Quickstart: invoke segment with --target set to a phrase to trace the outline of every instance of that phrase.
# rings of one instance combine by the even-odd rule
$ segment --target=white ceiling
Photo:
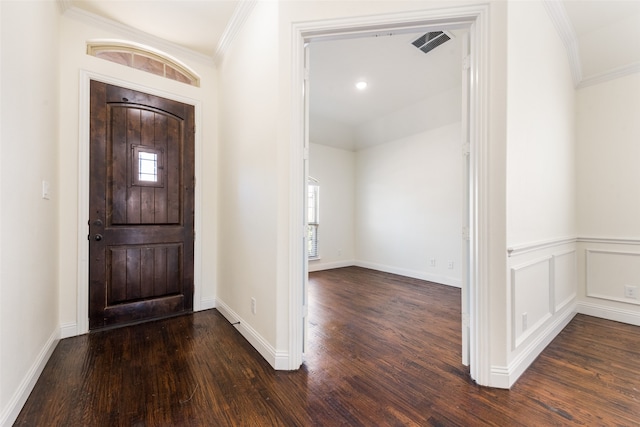
[[[58,0],[62,5],[63,9],[75,8],[135,29],[201,54],[213,58],[223,35],[233,16],[235,9],[242,0]]]
[[[583,0],[570,0],[564,2],[566,13],[574,29],[580,60],[579,65],[583,81],[627,67],[634,64],[636,69],[640,70],[640,0],[611,0],[607,1]]]
[[[310,115],[318,115],[354,126],[396,111],[454,87],[460,86],[462,77],[462,32],[450,32],[452,39],[425,54],[411,43],[427,31],[405,34],[390,34],[310,43]],[[358,90],[354,84],[361,80],[367,81],[368,87],[364,90]]]
[[[346,124],[357,124],[398,109],[459,83],[461,54],[459,36],[425,55],[409,44],[418,34],[399,34],[313,43],[311,56],[312,98],[311,112],[338,119]],[[129,27],[213,59],[220,53],[220,45],[229,29],[233,27],[238,9],[253,2],[245,0],[58,0],[64,10],[71,9],[95,15],[123,26]],[[640,0],[562,0],[561,5],[572,27],[568,29],[578,46],[579,62],[575,65],[580,68],[583,79],[632,65],[640,66]],[[358,92],[353,85],[359,78],[367,78],[369,85],[368,91]]]
[[[628,0],[568,0],[564,2],[564,6],[575,30],[577,35],[580,36],[615,23],[631,16],[640,14],[640,1]]]

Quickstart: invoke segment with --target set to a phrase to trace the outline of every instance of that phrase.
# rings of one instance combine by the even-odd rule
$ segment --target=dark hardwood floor
[[[309,347],[304,366],[296,372],[274,371],[222,316],[214,310],[61,340],[16,422],[18,426],[438,426],[547,426],[572,425],[595,426],[640,426],[640,327],[578,315],[509,391],[479,387],[469,379],[467,369],[461,365],[460,293],[458,289],[359,268],[352,267],[311,273]]]

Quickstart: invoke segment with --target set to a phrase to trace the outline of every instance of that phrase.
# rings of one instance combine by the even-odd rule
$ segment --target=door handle
[[[96,234],[94,238],[97,241],[101,241],[103,236],[100,234]]]

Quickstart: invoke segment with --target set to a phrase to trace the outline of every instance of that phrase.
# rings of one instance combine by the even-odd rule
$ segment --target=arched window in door
[[[307,220],[308,222],[308,245],[307,250],[309,259],[319,259],[318,240],[319,216],[319,181],[309,176],[308,181]]]

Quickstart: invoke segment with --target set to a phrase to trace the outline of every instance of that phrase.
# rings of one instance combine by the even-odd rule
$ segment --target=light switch
[[[50,184],[48,181],[44,180],[42,182],[42,198],[46,200],[49,200],[50,198]]]

